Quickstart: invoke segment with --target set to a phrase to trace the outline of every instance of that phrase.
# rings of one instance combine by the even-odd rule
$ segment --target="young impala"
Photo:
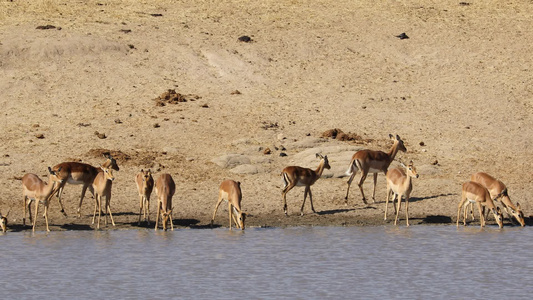
[[[6,232],[7,230],[8,220],[7,218],[11,210],[11,207],[6,215],[2,215],[1,211],[0,214],[0,226],[3,232]]]
[[[38,213],[39,202],[43,202],[44,206],[44,215],[46,226],[46,230],[49,231],[48,220],[48,208],[51,198],[59,187],[62,181],[58,174],[61,170],[61,168],[55,171],[48,167],[49,176],[49,180],[48,184],[44,182],[35,174],[29,173],[24,175],[22,179],[24,212],[23,219],[23,225],[25,225],[26,215],[26,207],[28,207],[30,221],[33,225],[32,229],[34,232]],[[31,202],[35,200],[35,216],[32,222],[31,212]]]
[[[495,206],[489,192],[486,188],[475,182],[470,181],[463,184],[462,189],[462,197],[460,202],[458,206],[457,215],[457,226],[459,226],[460,213],[461,209],[470,203],[476,203],[480,214],[480,226],[483,227],[485,226],[484,207],[486,207],[492,212],[499,227],[499,228],[503,228],[503,219],[501,211],[499,207],[497,209]],[[466,227],[466,218],[465,211],[463,214],[463,223]]]
[[[158,227],[159,218],[161,217],[162,221],[163,230],[167,230],[167,224],[169,220],[171,225],[171,230],[173,230],[172,209],[172,198],[175,192],[175,183],[172,178],[170,174],[161,174],[157,180],[155,186],[158,199],[157,217],[156,218],[155,231]]]
[[[232,228],[232,224],[234,221],[235,225],[243,230],[245,229],[245,220],[246,214],[242,212],[241,207],[242,194],[240,186],[240,182],[236,182],[232,180],[225,180],[220,184],[219,191],[219,196],[215,208],[211,222],[211,227],[212,227],[219,206],[223,200],[228,201],[229,221],[229,225],[230,231]]]
[[[307,195],[308,193],[310,199],[311,209],[314,214],[315,211],[312,200],[312,194],[310,188],[321,176],[323,172],[324,168],[330,169],[330,167],[327,156],[323,156],[317,153],[316,156],[321,159],[319,165],[316,170],[314,170],[297,166],[289,166],[283,169],[281,173],[282,179],[284,186],[282,192],[283,204],[283,208],[285,215],[288,215],[287,210],[286,195],[293,187],[298,186],[305,186],[304,199],[301,207],[301,211],[300,215],[303,216],[303,211]]]
[[[347,205],[350,186],[358,169],[361,171],[361,177],[358,185],[363,197],[362,199],[365,205],[368,204],[363,189],[363,184],[368,174],[373,172],[374,185],[372,197],[374,204],[375,202],[375,195],[377,179],[377,176],[380,171],[386,174],[389,166],[394,159],[398,151],[407,152],[404,143],[397,134],[395,138],[389,133],[389,137],[394,140],[394,144],[388,153],[380,151],[368,150],[358,150],[353,156],[346,174],[350,176],[348,182],[348,186],[345,198],[345,202]]]
[[[512,216],[518,221],[521,226],[525,226],[524,216],[519,203],[515,206],[511,201],[509,197],[507,187],[501,181],[494,178],[488,174],[483,172],[479,172],[471,175],[471,181],[475,182],[481,185],[486,188],[489,192],[491,197],[494,201],[500,201],[503,206],[503,210],[505,211],[508,216]]]
[[[405,198],[405,202],[406,226],[409,226],[409,215],[408,210],[409,200],[410,194],[412,190],[412,182],[411,178],[418,178],[419,176],[411,160],[408,166],[406,166],[401,162],[401,166],[406,170],[395,168],[388,170],[386,175],[387,183],[387,196],[386,201],[385,214],[384,219],[387,220],[387,213],[389,198],[393,192],[392,203],[395,209],[396,214],[395,219],[394,225],[398,225],[397,224],[398,217],[401,206],[401,199],[403,195]],[[395,199],[399,200],[397,210],[395,204]]]
[[[113,169],[102,164],[101,169],[97,175],[94,179],[92,186],[95,193],[95,206],[93,215],[92,224],[94,224],[95,219],[96,215],[96,211],[98,208],[98,216],[97,229],[101,228],[100,227],[100,221],[102,209],[102,197],[106,197],[105,208],[105,224],[107,227],[107,211],[109,213],[111,220],[113,226],[115,226],[110,206],[112,182],[115,178],[112,172]]]
[[[144,221],[147,221],[148,226],[150,224],[150,220],[149,216],[150,212],[150,198],[154,185],[154,181],[150,169],[144,171],[142,168],[139,173],[136,175],[135,179],[140,200],[140,206],[138,226],[141,222],[141,217],[144,209]]]
[[[59,203],[61,208],[61,212],[66,216],[61,200],[61,196],[63,192],[64,187],[67,183],[72,184],[79,184],[83,185],[77,213],[78,217],[81,217],[81,207],[87,188],[94,195],[94,191],[92,185],[95,178],[99,174],[100,169],[84,163],[74,162],[63,162],[53,167],[53,170],[58,171],[60,168],[59,176],[63,181],[58,190],[57,195]],[[103,155],[106,159],[102,166],[110,167],[114,170],[119,171],[119,168],[114,158],[109,155]]]

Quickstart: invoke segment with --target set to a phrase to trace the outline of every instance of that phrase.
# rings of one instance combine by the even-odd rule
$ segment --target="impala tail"
[[[289,180],[287,173],[283,172],[281,173],[282,179],[283,189],[285,189],[288,185],[290,181]]]
[[[359,169],[360,169],[359,162],[357,159],[353,159],[350,164],[349,167],[345,173],[346,176],[350,176]]]

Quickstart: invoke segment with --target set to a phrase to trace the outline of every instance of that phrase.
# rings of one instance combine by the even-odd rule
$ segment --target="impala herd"
[[[100,229],[100,219],[103,211],[106,225],[108,213],[113,226],[115,226],[111,210],[111,191],[114,178],[113,171],[120,171],[116,161],[111,155],[105,155],[106,161],[98,168],[84,163],[74,162],[65,162],[48,169],[49,177],[47,184],[36,175],[31,173],[22,176],[23,202],[23,225],[26,226],[26,209],[34,232],[38,215],[39,203],[43,203],[46,230],[50,231],[48,225],[48,207],[53,196],[57,195],[62,214],[66,215],[60,198],[66,183],[83,185],[76,215],[81,216],[81,207],[87,188],[93,194],[95,201],[92,223],[94,225],[98,211],[96,229]],[[391,194],[395,215],[394,225],[397,225],[402,196],[405,200],[405,212],[406,226],[409,226],[409,198],[413,188],[412,179],[420,177],[412,161],[407,165],[400,162],[401,168],[388,168],[399,151],[406,152],[407,150],[400,136],[388,135],[394,141],[391,149],[387,152],[372,150],[359,150],[353,155],[346,173],[349,176],[345,199],[347,205],[350,186],[358,170],[362,173],[358,184],[364,205],[368,205],[363,189],[363,184],[368,174],[372,173],[374,183],[372,197],[374,204],[377,178],[378,173],[385,173],[387,185],[384,220],[386,220],[389,200]],[[466,225],[467,210],[474,220],[473,208],[475,203],[480,214],[480,226],[484,228],[486,219],[485,208],[492,213],[499,227],[503,228],[503,217],[502,210],[494,204],[500,202],[509,219],[514,218],[521,226],[525,226],[524,216],[519,204],[514,205],[510,200],[506,186],[500,181],[485,173],[480,172],[472,175],[470,181],[463,183],[461,200],[457,210],[457,226],[459,226],[461,209],[463,212],[463,224]],[[143,220],[150,225],[150,197],[154,187],[157,197],[157,211],[155,230],[157,230],[161,219],[163,230],[167,230],[167,223],[173,231],[172,210],[172,198],[176,189],[175,182],[170,174],[160,174],[155,183],[150,170],[141,170],[135,177],[140,202],[138,225]],[[296,186],[305,186],[304,198],[299,215],[303,215],[305,202],[308,194],[312,212],[315,213],[311,191],[311,187],[321,176],[325,169],[330,169],[328,157],[317,153],[316,155],[320,160],[318,167],[314,170],[297,166],[289,166],[283,169],[281,175],[283,184],[282,193],[283,212],[287,215],[286,194]],[[241,209],[242,194],[240,181],[226,180],[220,184],[218,197],[211,221],[212,227],[221,201],[228,201],[229,225],[230,231],[233,224],[244,231],[246,214]],[[0,212],[0,225],[3,232],[7,230],[8,214],[4,215]],[[32,219],[31,204],[35,201],[34,216]],[[102,197],[106,198],[102,209]]]

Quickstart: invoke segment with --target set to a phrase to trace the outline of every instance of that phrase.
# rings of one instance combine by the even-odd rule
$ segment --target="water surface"
[[[190,299],[235,299],[241,297],[249,299],[391,299],[426,299],[430,297],[440,299],[473,299],[488,298],[527,299],[532,290],[530,286],[533,276],[533,231],[529,228],[505,228],[501,230],[490,226],[482,230],[477,227],[433,226],[383,227],[324,227],[250,228],[245,231],[182,229],[174,231],[134,230],[38,232],[9,232],[0,237],[2,265],[2,293],[9,298],[23,298],[86,299],[90,298],[147,299],[179,298]]]

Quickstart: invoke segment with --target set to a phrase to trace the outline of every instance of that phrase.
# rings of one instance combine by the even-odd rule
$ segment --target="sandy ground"
[[[408,150],[396,157],[404,161],[413,160],[421,177],[415,180],[410,207],[411,224],[455,223],[461,186],[473,172],[486,171],[507,184],[512,201],[520,203],[529,224],[533,210],[532,187],[533,71],[533,4],[529,1],[311,1],[131,1],[0,1],[0,104],[2,108],[0,158],[0,211],[8,216],[11,230],[29,229],[22,226],[22,175],[33,172],[45,179],[48,167],[66,161],[81,161],[97,166],[103,162],[102,153],[110,152],[121,166],[112,187],[112,205],[117,228],[136,228],[139,202],[133,176],[142,168],[150,168],[156,177],[163,172],[171,174],[178,185],[174,200],[174,222],[180,227],[208,227],[215,203],[219,183],[226,178],[242,182],[243,208],[248,214],[247,226],[342,225],[392,225],[383,219],[386,184],[384,175],[379,175],[375,203],[365,206],[354,182],[347,206],[344,201],[347,178],[344,173],[354,152],[360,149],[388,150],[392,144],[387,135],[400,135]],[[280,171],[287,165],[317,168],[315,153],[327,154],[332,167],[312,187],[316,215],[306,203],[304,217],[298,216],[305,189],[296,188],[288,193],[289,217],[283,216]],[[61,214],[55,197],[50,206],[51,230],[90,229],[94,199],[89,193],[84,202],[81,219],[74,216],[82,186],[67,185],[63,196],[68,217]],[[324,132],[336,128],[360,137],[348,142],[322,136]],[[175,90],[187,101],[162,104],[155,100],[169,90]],[[222,205],[214,224],[228,226],[226,205]],[[368,196],[373,191],[370,177],[363,186]],[[44,219],[39,217],[37,230],[44,230]],[[155,220],[155,195],[152,196],[152,216]],[[239,41],[240,36],[250,36],[250,42]],[[403,213],[399,225],[406,225]],[[403,32],[409,39],[396,37]]]

